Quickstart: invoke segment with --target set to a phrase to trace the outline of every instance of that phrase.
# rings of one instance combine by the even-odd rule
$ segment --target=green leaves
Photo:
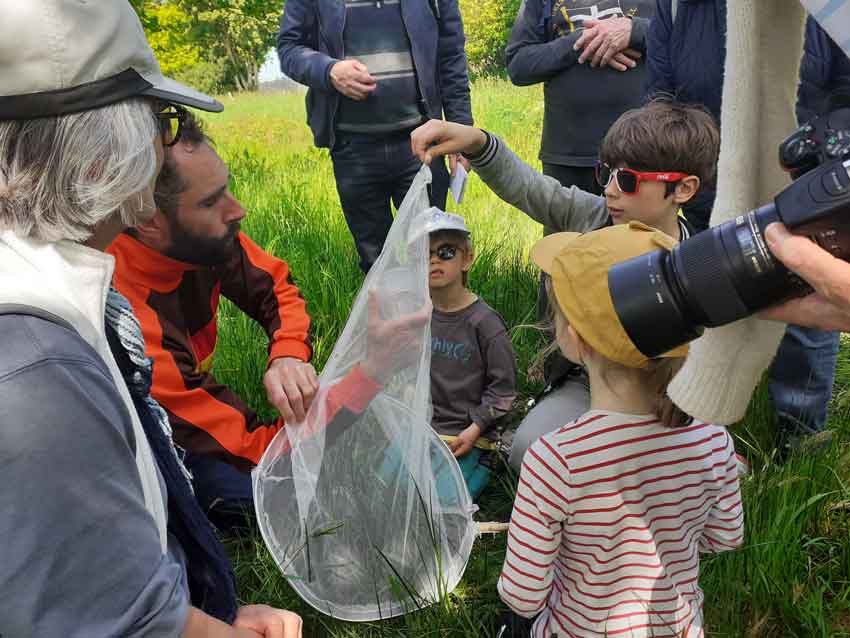
[[[268,52],[274,44],[282,8],[281,0],[130,0],[141,19],[150,43],[156,54],[164,73],[179,76],[202,77],[205,90],[257,90],[259,70]],[[211,74],[219,74],[217,78],[203,77]]]
[[[516,15],[520,5],[520,0],[458,0],[464,22],[466,38],[466,51],[470,71],[475,75],[503,75],[505,70],[504,50]]]

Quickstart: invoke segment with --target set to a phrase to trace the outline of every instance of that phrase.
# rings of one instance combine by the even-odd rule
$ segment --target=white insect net
[[[455,459],[430,426],[430,299],[428,285],[429,252],[427,187],[431,172],[423,166],[402,203],[378,261],[373,266],[355,300],[350,317],[320,377],[320,390],[303,423],[290,424],[275,437],[252,475],[257,517],[264,541],[287,580],[304,600],[321,612],[343,620],[368,621],[395,616],[429,605],[455,588],[463,574],[475,536],[474,507]]]

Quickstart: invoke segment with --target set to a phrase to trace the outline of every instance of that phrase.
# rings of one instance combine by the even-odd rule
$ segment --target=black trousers
[[[422,164],[412,151],[409,130],[386,134],[338,133],[331,154],[338,193],[345,218],[355,243],[360,259],[360,268],[367,273],[382,251],[385,240],[393,221],[391,202],[398,208]],[[433,180],[430,193],[431,205],[444,209],[449,181],[448,173],[444,160],[441,158],[432,162],[431,167]]]

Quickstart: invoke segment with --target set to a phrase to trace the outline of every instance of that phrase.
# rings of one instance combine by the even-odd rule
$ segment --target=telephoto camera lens
[[[774,258],[768,249],[764,236],[765,229],[771,222],[782,221],[793,233],[807,236],[831,253],[842,259],[850,258],[850,159],[831,162],[805,174],[780,193],[772,203],[703,232],[677,245],[669,252],[661,250],[615,265],[609,271],[609,289],[620,321],[635,346],[647,357],[656,357],[699,336],[705,327],[720,326],[745,317],[785,299],[810,293],[811,288]]]

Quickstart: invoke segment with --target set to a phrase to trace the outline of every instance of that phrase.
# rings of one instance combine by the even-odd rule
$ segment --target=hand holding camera
[[[836,257],[805,237],[791,234],[784,225],[778,223],[769,225],[765,233],[769,249],[787,268],[801,277],[815,289],[814,293],[801,298],[794,298],[759,313],[759,318],[790,323],[827,330],[850,331],[850,264]]]

